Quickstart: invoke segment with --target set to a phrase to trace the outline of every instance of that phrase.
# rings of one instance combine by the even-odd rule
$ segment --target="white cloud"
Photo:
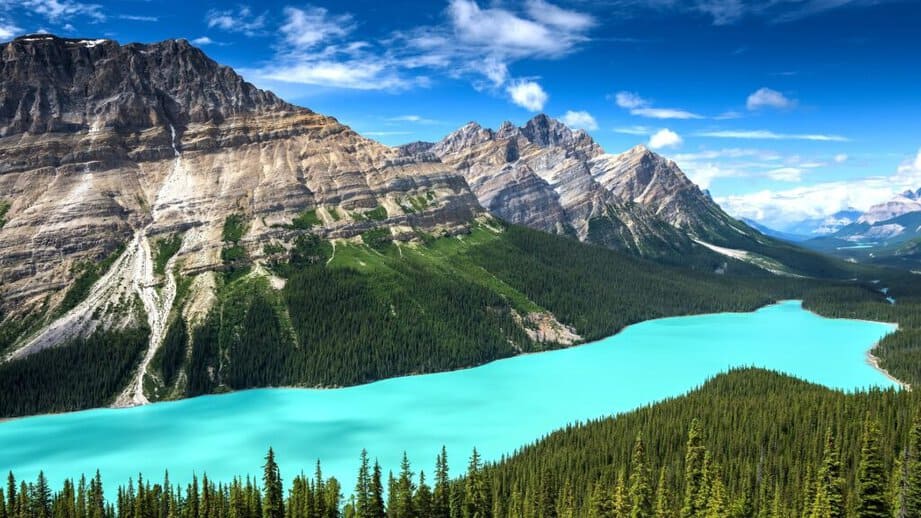
[[[767,171],[766,176],[771,179],[778,181],[789,182],[797,182],[801,181],[803,170],[797,167],[783,167]]]
[[[663,119],[701,119],[705,117],[694,113],[679,109],[659,108],[637,108],[630,111],[631,114],[648,118]]]
[[[216,28],[230,32],[240,33],[250,36],[261,34],[266,24],[266,14],[255,15],[249,6],[240,6],[236,11],[232,10],[210,10],[206,16],[206,22],[209,28]]]
[[[487,54],[511,57],[544,56],[558,56],[568,53],[576,44],[585,40],[584,32],[594,24],[594,19],[587,15],[563,9],[543,1],[529,2],[529,19],[506,9],[495,7],[482,9],[474,0],[450,0],[448,11],[455,35],[463,43],[488,50]]]
[[[522,59],[555,59],[573,52],[579,44],[588,41],[587,33],[595,24],[594,18],[587,14],[562,8],[543,0],[526,0],[511,7],[497,4],[482,8],[476,0],[450,0],[442,23],[395,31],[379,39],[357,40],[355,19],[350,13],[335,13],[319,7],[285,8],[283,21],[278,28],[279,39],[274,58],[261,68],[249,71],[252,80],[272,89],[280,83],[312,85],[316,87],[391,90],[430,85],[429,73],[442,73],[454,78],[469,78],[476,89],[496,95],[508,95],[511,101],[533,110],[546,102],[547,94],[532,79],[511,76],[509,64]],[[270,33],[264,15],[257,17],[248,7],[234,11],[212,11],[207,19],[210,27],[262,35]]]
[[[81,2],[74,0],[0,0],[0,4],[6,12],[15,12],[19,10],[24,10],[42,16],[52,23],[64,22],[78,16],[84,16],[95,22],[104,22],[107,18],[102,6],[98,4]]]
[[[635,126],[622,127],[614,128],[613,131],[617,133],[632,135],[638,135],[642,136],[649,135],[653,132],[652,128],[646,126],[642,126],[634,125]]]
[[[332,38],[344,37],[354,29],[354,25],[351,15],[345,14],[330,16],[327,9],[316,7],[308,7],[303,9],[290,7],[284,7],[285,22],[280,28],[287,42],[299,49],[309,49]]]
[[[647,104],[647,102],[637,94],[630,92],[622,91],[615,94],[615,102],[619,107],[627,109],[632,109],[641,107]]]
[[[695,136],[717,138],[744,139],[777,140],[796,140],[819,141],[828,141],[845,142],[849,140],[848,138],[836,135],[816,134],[781,134],[766,130],[721,130],[719,131],[705,131],[696,133]]]
[[[792,108],[796,105],[796,101],[787,97],[778,91],[769,88],[763,87],[748,96],[746,103],[746,107],[750,110],[758,110],[762,108],[767,108],[788,109]]]
[[[0,21],[0,40],[6,40],[11,39],[22,32],[22,29],[11,23],[4,22]]]
[[[516,80],[509,85],[506,90],[510,96],[513,103],[533,112],[541,111],[547,101],[549,96],[538,83],[528,80]]]
[[[117,17],[120,19],[131,21],[150,22],[158,22],[160,17],[154,16],[136,15],[122,14]]]
[[[420,116],[418,115],[410,114],[408,115],[403,115],[389,118],[386,120],[393,122],[406,122],[418,124],[437,124],[438,121]]]
[[[847,154],[841,153],[836,155],[835,155],[833,159],[835,163],[841,164],[847,161],[849,157],[848,156]]]
[[[675,155],[671,158],[677,162],[694,162],[702,160],[710,160],[728,158],[736,159],[741,158],[756,158],[763,161],[773,161],[780,160],[781,156],[777,153],[769,150],[742,148],[723,148],[725,149],[707,150],[691,153],[684,153]]]
[[[734,216],[751,218],[781,229],[793,223],[807,219],[822,218],[851,207],[864,211],[872,205],[886,201],[907,189],[917,189],[921,184],[921,149],[916,156],[900,165],[894,174],[887,176],[873,176],[851,181],[827,182],[784,190],[764,190],[748,194],[720,197],[716,201]]]
[[[588,111],[576,111],[568,110],[560,119],[563,123],[572,128],[584,129],[590,131],[598,129],[598,124],[594,117]]]
[[[342,62],[330,60],[308,61],[300,63],[293,63],[279,67],[270,67],[256,71],[257,77],[264,80],[328,87],[362,90],[381,90],[406,88],[410,85],[402,78],[387,69],[384,64],[371,61],[353,60]]]
[[[212,39],[206,36],[200,36],[202,37],[194,38],[191,43],[198,46],[202,46],[209,45],[215,43]]]
[[[395,136],[410,135],[414,133],[410,131],[365,131],[361,134],[365,136],[382,137]]]
[[[680,146],[683,142],[682,138],[672,130],[665,128],[667,129],[661,129],[655,133],[650,137],[648,145],[653,149],[672,148]]]
[[[742,117],[741,113],[734,111],[728,111],[714,117],[712,117],[716,120],[729,120],[738,119]]]
[[[657,108],[653,107],[651,102],[632,92],[622,91],[615,94],[615,103],[620,107],[628,110],[633,115],[650,118],[661,119],[701,119],[705,117],[685,110],[670,108]]]
[[[546,25],[569,31],[584,31],[593,27],[596,23],[593,17],[586,14],[560,8],[543,0],[530,0],[527,4],[527,11],[531,18]]]

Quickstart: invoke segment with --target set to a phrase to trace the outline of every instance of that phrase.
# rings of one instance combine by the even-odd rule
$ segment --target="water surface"
[[[108,489],[140,472],[154,480],[168,468],[173,481],[188,481],[193,471],[220,480],[258,471],[269,444],[277,451],[285,481],[301,470],[310,472],[316,459],[321,459],[326,472],[340,478],[347,494],[353,486],[359,452],[365,447],[388,469],[398,470],[400,456],[406,449],[417,473],[421,467],[430,475],[436,453],[446,444],[454,473],[461,472],[474,445],[489,459],[495,459],[568,423],[625,411],[690,390],[712,376],[735,366],[757,366],[776,370],[841,390],[896,385],[866,362],[866,351],[895,327],[889,324],[823,318],[802,309],[799,302],[788,301],[749,313],[733,313],[660,319],[635,325],[614,336],[581,347],[517,357],[462,371],[392,379],[356,387],[330,390],[296,389],[260,389],[120,410],[104,409],[0,422],[0,470],[12,469],[20,477],[33,478],[42,468],[56,486],[63,478],[101,469]]]

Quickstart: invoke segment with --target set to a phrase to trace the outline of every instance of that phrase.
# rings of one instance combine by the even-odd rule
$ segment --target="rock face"
[[[890,200],[873,206],[852,223],[841,228],[832,234],[833,238],[862,243],[868,242],[879,243],[895,243],[918,238],[921,234],[921,190],[915,191],[908,190]]]
[[[75,277],[75,265],[102,259],[120,246],[128,245],[124,268],[139,272],[133,279],[144,306],[155,296],[142,293],[155,279],[150,265],[157,238],[181,234],[182,246],[169,265],[187,273],[221,268],[222,228],[228,214],[242,214],[246,231],[240,242],[252,258],[259,258],[265,244],[283,242],[294,216],[310,210],[320,222],[314,230],[328,237],[350,237],[376,226],[421,228],[431,232],[454,233],[483,211],[462,177],[432,158],[409,156],[360,136],[334,119],[282,101],[272,93],[258,89],[183,40],[122,45],[110,40],[76,40],[34,34],[0,46],[0,203],[10,205],[0,235],[0,316],[17,313],[50,301],[52,308]],[[422,196],[429,200],[424,209],[408,209],[407,198]],[[169,297],[159,290],[156,303],[169,307]],[[362,214],[376,209],[374,219]]]
[[[898,217],[909,213],[921,211],[921,189],[915,192],[909,190],[886,202],[875,205],[857,219],[857,224],[864,223],[872,225]]]
[[[750,229],[726,215],[714,202],[682,173],[676,164],[640,146],[618,155],[607,154],[586,132],[572,130],[562,123],[541,114],[520,128],[506,122],[496,132],[471,122],[435,144],[416,143],[403,147],[403,153],[413,156],[435,155],[464,175],[483,207],[505,220],[550,232],[573,235],[579,239],[652,257],[685,252],[694,246],[692,238],[710,239],[730,233],[748,233]]]

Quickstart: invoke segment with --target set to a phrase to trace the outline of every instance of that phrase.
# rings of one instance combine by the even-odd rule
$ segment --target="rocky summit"
[[[182,243],[173,263],[184,271],[202,271],[221,267],[222,227],[227,214],[241,214],[248,229],[240,241],[252,256],[261,256],[265,243],[282,243],[294,217],[310,210],[318,230],[327,236],[348,237],[374,226],[417,228],[454,233],[481,210],[461,177],[436,161],[412,160],[383,145],[364,138],[332,118],[290,104],[246,82],[230,68],[219,65],[185,40],[123,45],[111,40],[66,39],[43,34],[17,38],[0,49],[0,201],[9,206],[0,235],[0,305],[6,312],[45,303],[53,304],[73,278],[77,263],[101,260],[125,242],[139,249],[128,253],[141,269],[150,261],[150,242],[172,233],[183,233]],[[407,198],[425,196],[425,209],[410,208]],[[363,214],[374,210],[375,219]]]
[[[622,154],[608,154],[584,131],[571,129],[561,122],[540,114],[519,128],[508,121],[495,131],[471,122],[434,144],[414,143],[403,147],[404,153],[411,156],[434,155],[464,175],[483,207],[505,220],[541,230],[574,236],[582,240],[653,257],[685,252],[695,246],[693,239],[722,241],[726,238],[749,234],[752,230],[727,215],[672,162],[640,145]]]

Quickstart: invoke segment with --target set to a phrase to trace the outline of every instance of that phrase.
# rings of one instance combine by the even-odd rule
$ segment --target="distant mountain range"
[[[801,242],[806,247],[855,261],[878,263],[893,266],[907,266],[914,268],[921,264],[921,257],[917,254],[921,243],[921,189],[914,191],[906,191],[885,202],[872,206],[868,211],[861,213],[849,223],[838,228],[833,233]]]

